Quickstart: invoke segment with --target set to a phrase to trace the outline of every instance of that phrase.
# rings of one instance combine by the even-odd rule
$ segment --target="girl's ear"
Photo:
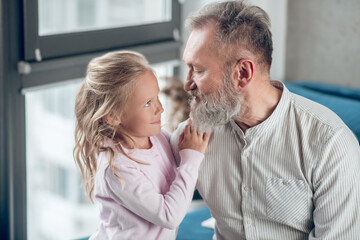
[[[235,82],[235,87],[240,89],[245,87],[245,86],[249,84],[253,77],[255,65],[253,61],[250,59],[245,59],[240,59],[235,66],[233,70],[233,79]]]
[[[105,121],[109,124],[113,126],[117,126],[120,125],[121,122],[120,117],[119,117],[112,112],[109,113],[109,114],[105,116]]]

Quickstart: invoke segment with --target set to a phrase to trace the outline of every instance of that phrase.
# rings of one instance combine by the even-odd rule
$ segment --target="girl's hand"
[[[196,131],[192,126],[191,128],[191,121],[189,120],[179,137],[178,147],[179,151],[185,149],[192,149],[200,152],[204,154],[206,149],[207,148],[211,133],[204,133]]]

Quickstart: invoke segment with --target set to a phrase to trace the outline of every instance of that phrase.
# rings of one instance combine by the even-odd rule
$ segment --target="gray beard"
[[[198,131],[203,132],[209,132],[213,131],[216,126],[223,125],[227,123],[233,119],[239,114],[241,107],[240,93],[235,91],[232,84],[229,74],[225,74],[224,83],[217,93],[206,96],[199,91],[198,89],[191,92],[191,95],[196,96],[200,99],[200,102],[196,102],[194,98],[190,101],[191,111],[191,118],[193,127]]]

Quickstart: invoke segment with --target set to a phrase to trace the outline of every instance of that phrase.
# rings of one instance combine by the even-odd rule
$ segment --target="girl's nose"
[[[160,113],[160,115],[163,111],[164,112],[163,106],[162,105],[160,101],[158,99],[157,110],[156,108],[156,113]]]
[[[164,107],[163,109],[161,102],[160,105],[160,113],[163,113],[164,111]]]

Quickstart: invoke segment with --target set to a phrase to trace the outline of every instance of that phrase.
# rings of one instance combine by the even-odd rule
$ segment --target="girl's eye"
[[[150,106],[150,102],[152,101],[149,101],[143,106],[148,107]]]

